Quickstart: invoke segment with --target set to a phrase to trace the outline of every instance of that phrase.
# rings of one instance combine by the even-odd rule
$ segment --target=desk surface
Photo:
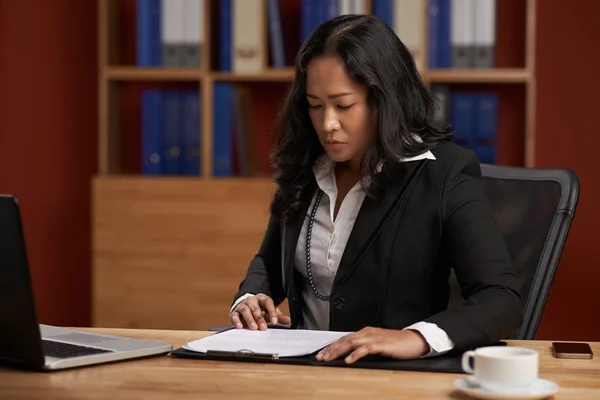
[[[115,400],[120,399],[267,399],[347,398],[442,399],[469,399],[452,389],[454,380],[464,375],[451,374],[284,365],[227,362],[180,359],[164,356],[156,358],[141,359],[55,372],[41,373],[14,370],[0,367],[0,399],[81,399],[86,398]],[[559,383],[560,389],[554,399],[600,399],[600,343],[590,343],[596,357],[592,360],[566,360],[553,358],[548,341],[509,341],[510,345],[521,345],[534,348],[540,352],[540,377]],[[208,332],[111,329],[81,329],[86,330],[171,343],[177,348],[188,342],[206,336]]]

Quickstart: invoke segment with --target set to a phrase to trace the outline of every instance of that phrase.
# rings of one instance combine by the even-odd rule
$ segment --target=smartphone
[[[554,356],[558,358],[577,359],[593,359],[593,354],[592,349],[588,343],[562,342],[553,342],[552,347]]]

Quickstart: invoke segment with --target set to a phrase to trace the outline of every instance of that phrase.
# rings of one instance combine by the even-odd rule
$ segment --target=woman
[[[431,356],[492,343],[515,331],[522,322],[522,300],[516,288],[516,275],[480,182],[480,166],[474,153],[451,143],[449,130],[433,124],[433,100],[422,82],[409,51],[383,21],[371,15],[343,15],[323,23],[307,38],[297,57],[296,76],[283,108],[277,144],[273,154],[278,188],[271,206],[271,217],[261,246],[236,294],[229,319],[237,328],[266,329],[268,322],[290,324],[294,328],[353,332],[321,351],[316,359],[327,361],[345,355],[349,364],[367,355],[376,354],[402,359]],[[449,292],[448,275],[454,267],[467,303],[459,308],[447,309]],[[275,308],[287,297],[292,319]]]

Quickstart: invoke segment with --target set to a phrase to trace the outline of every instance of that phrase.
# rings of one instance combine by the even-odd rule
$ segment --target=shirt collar
[[[319,187],[325,192],[328,192],[335,189],[335,175],[334,168],[336,164],[326,153],[323,153],[315,163],[313,166],[313,172]],[[413,157],[401,158],[400,162],[410,162],[424,159],[437,160],[431,151],[426,152]],[[376,171],[380,173],[383,166],[383,162],[379,162]]]

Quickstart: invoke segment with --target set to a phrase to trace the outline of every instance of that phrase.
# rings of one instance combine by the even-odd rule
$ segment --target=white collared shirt
[[[346,245],[362,204],[366,195],[359,182],[350,190],[342,202],[335,219],[333,218],[338,190],[336,185],[335,172],[335,163],[325,153],[315,165],[313,169],[318,186],[323,191],[323,195],[316,211],[312,231],[311,242],[311,270],[314,283],[320,294],[329,295],[331,290],[336,273]],[[324,302],[315,296],[308,282],[306,267],[306,237],[310,216],[316,197],[316,192],[307,211],[299,237],[294,257],[295,267],[304,277],[304,283],[302,291],[303,301],[303,329],[324,330],[329,330],[329,302]],[[445,332],[435,324],[422,321],[405,328],[419,331],[428,343],[431,350],[426,356],[442,354],[452,349],[455,345]],[[426,159],[435,160],[435,156],[429,151],[421,155],[404,159],[404,162]],[[247,294],[240,297],[231,308],[232,311],[237,304],[252,294]]]

